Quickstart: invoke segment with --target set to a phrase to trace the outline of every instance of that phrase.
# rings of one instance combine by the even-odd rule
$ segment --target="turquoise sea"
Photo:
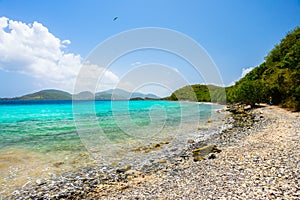
[[[77,122],[82,125],[78,128],[82,129],[85,122],[86,131],[95,128],[90,120],[95,114],[100,127],[108,138],[113,141],[127,136],[117,123],[118,118],[129,120],[125,124],[130,124],[143,128],[147,128],[151,122],[155,122],[161,126],[162,121],[165,127],[176,127],[183,122],[194,122],[198,120],[206,120],[211,117],[213,110],[220,109],[222,106],[210,104],[198,104],[186,102],[154,101],[97,101],[93,102],[87,101],[81,101],[76,103],[76,111],[81,110],[74,114],[73,109],[72,101],[66,101],[28,100],[24,101],[0,101],[0,149],[15,147],[27,148],[38,151],[77,150],[81,142],[76,129],[76,124],[74,120],[76,114]],[[155,118],[151,118],[151,114],[148,113],[157,110],[157,114],[153,113]],[[94,110],[90,107],[93,106]]]
[[[194,134],[199,124],[204,123],[209,119],[215,117],[216,111],[224,107],[219,105],[184,102],[160,101],[79,101],[67,101],[29,100],[21,101],[0,101],[0,178],[2,187],[5,187],[13,181],[23,183],[31,177],[35,167],[34,174],[39,170],[49,173],[66,170],[75,167],[71,165],[81,165],[92,158],[98,159],[97,155],[106,160],[112,157],[116,158],[110,162],[124,160],[124,156],[130,157],[128,161],[133,162],[135,154],[127,153],[138,147],[150,145],[161,141],[176,142],[175,146]],[[157,155],[149,153],[149,157]]]

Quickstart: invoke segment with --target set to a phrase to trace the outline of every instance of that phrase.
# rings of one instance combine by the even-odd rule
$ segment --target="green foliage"
[[[266,94],[266,90],[264,85],[261,80],[253,80],[251,81],[244,81],[240,83],[237,87],[235,93],[236,91],[235,97],[238,102],[246,103],[251,105],[251,107],[255,106],[255,103],[259,103],[264,101],[264,99],[267,99]]]
[[[170,97],[169,98],[170,100],[174,100],[189,101],[198,101],[197,98],[196,93],[193,89],[193,86],[186,86],[184,87],[179,89],[172,93]],[[196,89],[198,93],[200,92],[199,87],[196,87]]]
[[[231,87],[226,87],[226,92],[227,102],[232,103],[236,102],[237,96],[236,92],[235,91],[235,87],[233,86],[229,86]]]
[[[215,86],[211,85],[205,85],[195,84],[197,85],[186,86],[177,90],[173,92],[171,96],[166,99],[171,100],[178,100],[189,101],[208,102],[214,102],[225,103],[226,101],[226,96],[225,89],[222,87]]]
[[[226,103],[226,91],[224,87],[222,87],[211,85],[206,86],[208,87],[209,93],[211,98],[211,102]]]
[[[177,101],[178,99],[175,94],[176,93],[172,93],[170,97],[169,96],[169,100],[173,101]]]
[[[280,43],[274,47],[266,57],[264,62],[250,72],[243,78],[238,81],[235,85],[225,88],[209,85],[198,85],[186,86],[176,91],[169,97],[166,99],[173,100],[207,101],[218,102],[226,102],[226,96],[227,98],[227,102],[241,102],[254,106],[255,103],[268,102],[271,95],[273,103],[299,111],[300,109],[300,26],[287,35]]]
[[[70,93],[62,91],[56,90],[44,90],[34,93],[22,96],[22,97],[17,98],[15,99],[26,100],[70,100],[72,99],[72,95]]]
[[[281,40],[280,44],[274,47],[265,59],[264,63],[254,69],[232,87],[226,89],[228,101],[231,102],[242,102],[252,104],[267,101],[269,96],[273,98],[273,103],[282,105],[283,107],[287,107],[296,110],[300,110],[300,68],[300,27],[297,27],[295,30],[287,34],[285,38]]]

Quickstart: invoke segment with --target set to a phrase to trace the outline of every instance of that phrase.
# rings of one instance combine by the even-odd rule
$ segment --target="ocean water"
[[[159,151],[155,151],[148,153],[146,158],[141,152],[132,151],[137,147],[153,145],[162,141],[168,141],[169,145],[177,146],[182,143],[188,138],[192,137],[201,123],[205,124],[207,120],[218,116],[216,110],[223,109],[221,105],[184,102],[158,101],[74,101],[45,101],[33,100],[35,101],[0,101],[0,182],[2,193],[6,191],[8,184],[24,184],[32,177],[42,176],[40,171],[48,174],[71,169],[75,166],[81,166],[92,160],[109,163],[126,161],[132,163],[140,158],[147,159],[154,157],[160,157],[156,154],[166,154],[169,147],[163,148]]]
[[[0,101],[0,149],[13,148],[25,148],[37,151],[54,151],[65,150],[76,151],[82,147],[80,136],[77,131],[85,132],[92,132],[95,126],[102,130],[103,134],[112,142],[121,141],[132,135],[139,137],[138,133],[133,133],[134,130],[140,131],[141,130],[145,131],[151,127],[150,133],[156,127],[167,129],[172,127],[177,128],[184,123],[193,123],[199,121],[205,121],[213,115],[215,110],[223,108],[222,106],[211,104],[200,104],[185,102],[155,101],[79,101],[72,105],[72,101],[36,101],[38,100],[31,101]],[[154,130],[155,133],[160,130]],[[74,107],[76,109],[73,114]]]

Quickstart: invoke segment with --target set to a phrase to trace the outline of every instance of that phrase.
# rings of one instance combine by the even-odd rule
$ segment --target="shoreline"
[[[157,161],[138,169],[131,166],[124,166],[116,169],[104,170],[98,167],[87,167],[74,173],[66,174],[55,179],[50,179],[40,183],[30,184],[14,192],[8,199],[25,199],[42,197],[48,199],[55,198],[76,199],[91,199],[100,197],[109,199],[142,197],[140,198],[163,198],[167,199],[186,198],[190,196],[208,198],[210,193],[212,198],[220,196],[214,196],[212,191],[207,191],[208,184],[202,185],[198,183],[208,182],[205,179],[217,178],[217,174],[211,175],[214,171],[219,169],[216,164],[217,163],[222,167],[230,167],[226,161],[232,159],[231,151],[235,148],[243,148],[245,142],[252,138],[258,136],[275,124],[276,117],[270,115],[269,111],[273,109],[286,115],[299,115],[299,113],[293,114],[276,107],[268,107],[259,108],[252,111],[247,111],[227,117],[224,126],[205,140],[201,139],[202,138],[189,140],[187,146],[179,155]],[[215,149],[212,148],[202,156],[200,148],[215,145]],[[188,183],[197,180],[198,191]],[[241,156],[244,152],[235,152],[237,157]],[[157,192],[148,193],[150,189]],[[212,166],[217,168],[209,170]],[[239,174],[233,174],[239,178]],[[200,132],[206,130],[198,130]],[[199,151],[196,154],[195,150]],[[217,183],[222,184],[222,181]],[[221,188],[214,188],[219,190]],[[186,191],[181,193],[184,189]]]
[[[161,160],[167,157],[171,154],[179,153],[186,143],[187,138],[193,138],[198,127],[202,122],[206,124],[207,119],[197,122],[187,120],[173,129],[172,125],[165,130],[166,136],[162,135],[158,137],[145,142],[135,141],[128,140],[128,144],[125,145],[126,158],[119,156],[123,159],[113,162],[114,159],[106,159],[104,164],[98,162],[93,160],[94,156],[101,155],[101,150],[89,151],[84,148],[78,148],[78,145],[68,147],[65,151],[63,147],[52,145],[59,149],[53,151],[49,146],[44,146],[47,148],[34,148],[24,145],[18,145],[2,149],[0,158],[1,162],[0,185],[0,196],[6,196],[15,190],[19,190],[25,186],[33,185],[37,182],[41,182],[49,180],[53,177],[57,177],[57,179],[65,174],[69,174],[73,171],[80,170],[86,166],[93,166],[98,165],[99,169],[94,168],[95,171],[104,171],[105,173],[109,173],[108,171],[126,164],[129,164],[142,166],[149,161],[149,164],[153,163],[153,159]],[[111,150],[117,156],[123,152]],[[176,133],[176,137],[169,138],[167,134],[175,135]],[[138,162],[135,155],[137,154],[141,157]],[[213,126],[217,120],[212,120],[215,122],[208,124]],[[105,155],[111,155],[105,151]],[[182,138],[178,137],[177,135],[182,135]],[[69,143],[61,143],[65,145]],[[79,146],[83,146],[81,142]],[[173,147],[169,149],[167,146]],[[135,164],[131,164],[133,160]],[[117,161],[120,163],[118,167]],[[107,168],[102,170],[105,166]],[[110,166],[112,163],[113,167]]]

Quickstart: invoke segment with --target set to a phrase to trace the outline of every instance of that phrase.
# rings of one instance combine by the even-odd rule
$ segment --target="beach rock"
[[[228,111],[234,114],[238,114],[239,112],[238,111],[238,107],[235,105],[228,105],[228,108],[225,110]]]
[[[128,176],[131,176],[136,177],[142,173],[140,171],[129,169],[131,170],[127,170],[124,174]]]
[[[62,161],[58,162],[56,162],[52,165],[55,167],[59,167],[59,166],[64,164],[64,162]]]
[[[157,162],[159,163],[166,163],[168,161],[166,159],[162,159]]]
[[[246,105],[248,106],[244,106],[243,109],[244,111],[248,111],[251,110],[251,105]]]
[[[212,153],[219,153],[222,151],[218,149],[216,145],[208,145],[200,148],[195,149],[192,151],[193,155],[194,161],[199,161],[204,160],[204,157],[209,154]]]
[[[145,153],[147,153],[151,152],[151,149],[147,149],[146,148]]]
[[[196,142],[192,139],[188,139],[187,142],[187,143],[191,144]]]
[[[132,166],[129,164],[126,165],[122,167],[117,169],[116,172],[119,173],[123,173],[131,169]]]
[[[42,182],[40,179],[37,179],[36,182],[36,184],[40,185]]]
[[[191,152],[195,153],[199,153],[198,154],[203,156],[207,155],[211,153],[219,153],[222,151],[218,149],[216,145],[209,145],[199,148],[196,149]]]
[[[238,104],[234,104],[232,105],[228,105],[226,111],[228,111],[234,114],[243,114],[251,110],[252,109],[250,105]]]
[[[153,144],[152,148],[155,149],[160,148],[162,146],[158,143],[154,144]]]
[[[144,146],[140,147],[137,147],[132,150],[136,151],[144,151],[148,149],[148,147]]]
[[[206,159],[198,155],[193,157],[194,162],[201,161],[205,160]]]
[[[164,141],[160,142],[160,144],[169,144],[171,142],[167,141]]]

